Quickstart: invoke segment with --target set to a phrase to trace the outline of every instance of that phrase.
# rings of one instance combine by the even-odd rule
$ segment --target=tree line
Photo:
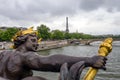
[[[72,39],[89,39],[100,38],[104,38],[108,36],[104,36],[98,35],[100,36],[95,36],[88,34],[80,33],[76,32],[70,33],[56,29],[57,30],[50,30],[50,28],[43,24],[39,25],[41,26],[37,26],[38,36],[40,38],[42,38],[42,40],[57,40]],[[12,37],[16,34],[15,33],[19,31],[19,29],[17,28],[8,28],[5,30],[0,30],[0,41],[11,41]],[[120,37],[120,36],[117,36],[117,38]],[[110,34],[109,36],[111,36]],[[113,35],[112,36],[113,38]]]

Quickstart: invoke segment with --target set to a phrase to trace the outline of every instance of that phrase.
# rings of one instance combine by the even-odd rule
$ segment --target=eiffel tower
[[[66,33],[69,33],[68,24],[68,17],[66,17]]]

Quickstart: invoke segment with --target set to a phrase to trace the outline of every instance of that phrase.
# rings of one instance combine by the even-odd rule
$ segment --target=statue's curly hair
[[[15,49],[19,47],[20,45],[25,43],[27,40],[29,35],[30,36],[36,36],[38,38],[35,34],[25,34],[27,35],[17,36],[16,41],[15,39],[13,43],[14,43],[13,49],[14,48]]]
[[[13,48],[15,49],[19,47],[21,44],[25,43],[29,35],[29,34],[26,35],[18,36],[16,40],[13,42],[14,44]]]
[[[17,48],[22,44],[25,42],[26,42],[26,41],[28,37],[28,36],[32,35],[30,36],[36,36],[37,38],[38,34],[38,31],[34,30],[33,31],[33,27],[31,27],[25,30],[21,30],[16,33],[11,40],[14,44],[14,45],[10,47],[16,49]],[[40,39],[37,41],[40,42],[42,40]]]

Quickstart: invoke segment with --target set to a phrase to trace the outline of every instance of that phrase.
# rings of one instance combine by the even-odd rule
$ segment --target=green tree
[[[64,38],[67,39],[71,39],[71,34],[69,33],[64,33]]]
[[[95,37],[89,34],[83,34],[82,37],[82,39],[91,39]]]
[[[6,41],[10,41],[15,34],[17,31],[18,33],[18,29],[16,28],[7,28],[6,30],[1,32],[0,34],[1,36],[0,35],[1,40]]]
[[[3,31],[1,29],[0,32],[0,41],[2,41],[1,34],[2,36]]]
[[[71,38],[74,39],[80,39],[81,37],[80,33],[71,33]]]
[[[50,31],[50,29],[45,25],[41,24],[43,25],[37,26],[38,34],[39,38],[42,38],[44,40],[50,39],[50,34],[51,36]]]
[[[58,30],[53,30],[51,34],[52,39],[56,40],[63,39],[64,39],[64,33],[62,31]]]

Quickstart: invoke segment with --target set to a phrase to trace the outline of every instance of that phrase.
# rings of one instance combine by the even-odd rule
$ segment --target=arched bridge
[[[90,45],[90,43],[97,41],[103,41],[105,39],[83,39],[85,40],[80,40],[80,44]]]
[[[77,39],[73,39],[75,40],[70,40],[69,43],[82,44],[86,45],[90,45],[90,43],[97,41],[102,41],[106,39],[79,39],[81,40]],[[113,41],[120,41],[120,39],[113,39]]]

